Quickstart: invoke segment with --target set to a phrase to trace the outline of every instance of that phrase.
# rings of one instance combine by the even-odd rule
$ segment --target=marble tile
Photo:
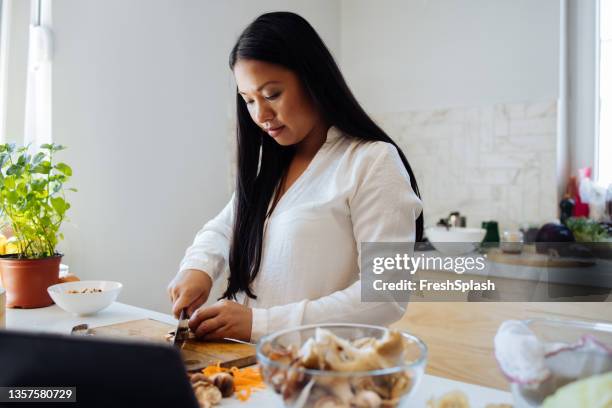
[[[525,218],[524,208],[523,207],[524,197],[522,193],[522,186],[508,184],[502,186],[502,199],[498,208],[500,212],[498,220],[500,228],[500,234],[503,229],[509,230],[518,229],[518,228]]]
[[[557,216],[557,205],[555,173],[556,169],[556,127],[557,105],[555,100],[520,103],[495,104],[489,106],[441,109],[430,111],[384,113],[376,116],[377,123],[381,125],[406,153],[415,171],[424,199],[426,224],[433,225],[439,218],[447,216],[450,211],[459,210],[468,217],[468,225],[477,226],[484,220],[494,219],[507,228],[517,228],[526,223],[540,223],[549,221]]]
[[[496,104],[495,106],[496,110],[500,112],[500,114],[508,119],[520,119],[525,118],[526,107],[529,103],[506,103],[504,104]]]
[[[530,147],[526,146],[522,151],[505,151],[501,148],[496,149],[496,151],[486,154],[481,154],[479,157],[479,166],[484,170],[493,167],[498,167],[521,168],[532,163],[537,160],[538,156],[536,152],[530,151]]]
[[[496,110],[494,113],[492,125],[493,125],[492,133],[496,136],[507,136],[510,132],[510,120],[503,111]]]
[[[493,107],[485,107],[480,110],[480,114],[478,118],[479,134],[478,138],[479,142],[479,153],[487,153],[493,151],[494,147],[495,139],[495,135],[493,130],[494,126],[494,111]]]
[[[509,125],[509,134],[512,136],[536,134],[548,134],[556,132],[556,118],[550,117],[536,117],[538,118],[510,120]]]
[[[496,140],[495,146],[497,151],[502,152],[524,152],[526,148],[531,152],[546,152],[550,151],[551,142],[554,146],[556,137],[555,133],[546,133],[544,134],[524,134],[503,136],[499,136]]]
[[[465,169],[466,177],[470,184],[499,185],[515,185],[517,181],[520,172],[520,168],[490,168],[483,172],[481,167],[472,167]]]
[[[548,102],[532,102],[534,103],[527,104],[525,108],[525,118],[537,118],[548,117],[556,119],[557,115],[557,104]]]

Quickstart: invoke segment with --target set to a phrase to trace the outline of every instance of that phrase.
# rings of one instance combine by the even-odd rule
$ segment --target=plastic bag
[[[606,217],[606,203],[607,191],[606,187],[593,182],[589,177],[581,174],[579,185],[579,195],[582,202],[589,205],[589,218],[590,218],[598,222],[604,221]]]

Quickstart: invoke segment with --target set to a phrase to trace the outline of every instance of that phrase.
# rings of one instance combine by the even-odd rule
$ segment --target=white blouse
[[[390,302],[381,303],[361,302],[360,267],[360,242],[415,242],[415,222],[422,210],[422,203],[411,188],[409,176],[395,147],[386,142],[364,142],[343,133],[335,127],[330,127],[326,141],[316,154],[307,168],[283,195],[265,225],[260,270],[251,286],[258,299],[251,299],[243,293],[238,294],[238,301],[252,308],[253,316],[251,341],[256,341],[263,335],[280,329],[306,324],[336,322],[387,325],[401,318],[405,310],[405,304]],[[224,209],[198,232],[180,265],[180,270],[195,269],[205,271],[214,280],[219,277],[227,266],[234,214],[234,196]]]

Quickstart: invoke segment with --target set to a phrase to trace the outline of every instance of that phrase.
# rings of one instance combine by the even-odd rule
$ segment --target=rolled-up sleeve
[[[372,150],[366,154],[369,160],[360,164],[355,181],[355,188],[348,200],[353,228],[353,234],[358,252],[361,252],[361,242],[415,242],[416,220],[422,212],[422,203],[411,187],[410,178],[401,160],[397,149],[391,144],[379,142],[367,147]],[[355,323],[387,325],[399,320],[405,312],[406,302],[396,302],[391,299],[387,302],[361,302],[360,271],[355,271],[356,281],[344,289],[313,300],[306,299],[299,302],[267,308],[254,308],[251,340],[256,341],[263,335],[280,329],[304,324],[335,323]]]
[[[186,251],[185,255],[180,264],[179,273],[188,269],[194,269],[203,271],[209,275],[214,282],[222,273],[228,264],[229,250],[231,243],[234,218],[234,196],[233,194],[229,202],[217,216],[205,224],[201,230],[196,235],[192,244]]]

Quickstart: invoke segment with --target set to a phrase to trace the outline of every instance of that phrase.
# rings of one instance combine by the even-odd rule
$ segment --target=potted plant
[[[47,291],[48,287],[58,282],[59,276],[59,267],[62,255],[56,252],[56,246],[63,237],[60,227],[70,206],[65,197],[65,191],[77,191],[72,188],[64,188],[64,183],[68,181],[73,172],[65,162],[54,163],[55,154],[65,148],[55,143],[41,145],[38,153],[30,154],[28,147],[17,147],[13,144],[0,144],[0,213],[12,235],[0,248],[4,254],[0,256],[0,276],[7,295],[7,307],[32,308],[48,306],[54,304]]]

